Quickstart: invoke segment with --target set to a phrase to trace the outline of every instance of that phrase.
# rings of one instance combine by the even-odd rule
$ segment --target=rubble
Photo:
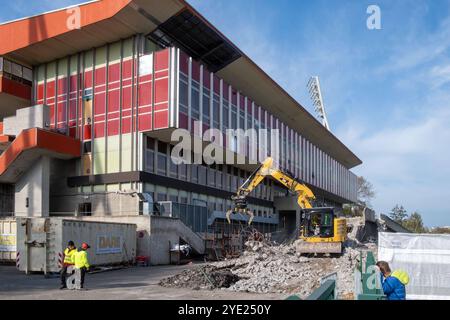
[[[195,268],[191,270],[186,270],[174,276],[161,280],[159,284],[165,287],[179,287],[188,288],[196,290],[203,289],[210,290],[218,288],[227,288],[229,287],[240,279],[238,275],[232,273],[229,268],[220,268],[210,265],[206,265]]]
[[[245,243],[245,250],[239,258],[215,262],[205,266],[198,267],[162,281],[161,286],[188,287],[195,289],[214,289],[221,288],[225,290],[258,293],[270,293],[295,294],[304,299],[320,286],[320,280],[324,277],[331,275],[336,278],[337,294],[339,299],[350,299],[354,293],[354,271],[360,256],[360,251],[370,250],[375,252],[377,246],[373,243],[363,244],[355,239],[356,230],[349,235],[349,240],[345,243],[343,255],[334,256],[302,256],[296,252],[296,242],[286,245],[276,245],[267,241],[260,241],[250,240]]]

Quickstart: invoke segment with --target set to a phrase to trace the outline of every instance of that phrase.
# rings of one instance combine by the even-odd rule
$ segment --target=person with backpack
[[[405,271],[401,270],[396,270],[392,273],[389,264],[385,261],[379,261],[375,264],[380,270],[381,282],[384,294],[387,296],[387,300],[406,300],[406,286],[409,282],[409,276]]]

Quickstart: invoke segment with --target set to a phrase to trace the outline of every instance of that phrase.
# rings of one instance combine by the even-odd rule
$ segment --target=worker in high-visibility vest
[[[75,245],[73,241],[69,241],[67,247],[64,251],[64,255],[62,268],[60,273],[61,285],[60,289],[64,289],[67,288],[66,279],[68,268],[74,265],[74,256],[77,251]]]
[[[91,247],[86,243],[82,243],[82,245],[80,249],[76,252],[74,257],[75,273],[75,290],[79,290],[84,288],[84,280],[86,272],[89,271],[90,266],[89,263],[88,259],[87,250]]]

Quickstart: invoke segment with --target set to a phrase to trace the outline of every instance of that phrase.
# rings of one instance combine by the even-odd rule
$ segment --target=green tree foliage
[[[427,228],[424,226],[423,221],[421,216],[418,212],[414,212],[407,218],[403,221],[402,225],[409,230],[414,233],[424,233],[428,232]]]
[[[448,227],[436,227],[431,229],[430,233],[435,234],[450,234],[450,228]]]
[[[358,204],[362,206],[366,206],[370,208],[371,206],[371,200],[375,197],[375,193],[373,185],[362,176],[358,176],[360,177],[357,177],[357,188],[358,186],[357,192]]]
[[[399,207],[398,203],[391,211],[388,216],[396,222],[403,225],[403,223],[408,216],[407,212],[401,204]]]

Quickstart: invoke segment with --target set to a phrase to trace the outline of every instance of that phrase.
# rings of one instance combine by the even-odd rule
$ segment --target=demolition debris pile
[[[250,250],[245,251],[243,256],[236,261],[222,262],[215,264],[221,266],[225,266],[230,263],[236,266],[229,266],[233,272],[242,279],[230,287],[230,290],[260,293],[296,293],[303,297],[309,295],[313,290],[319,286],[321,278],[335,272],[337,273],[337,278],[338,294],[347,294],[353,291],[353,271],[356,264],[359,252],[351,248],[347,248],[344,254],[340,258],[322,257],[303,257],[296,253],[295,247],[295,243],[291,245],[271,246],[261,242],[247,242],[246,245]]]
[[[227,288],[241,279],[228,268],[219,268],[213,265],[207,265],[205,266],[201,266],[190,270],[186,270],[174,276],[161,280],[159,285],[166,287],[178,287],[189,288],[195,290],[205,289],[210,290],[218,288]]]
[[[258,293],[272,293],[297,294],[304,298],[313,292],[321,284],[319,279],[336,272],[338,294],[340,298],[352,296],[354,288],[354,270],[359,258],[359,250],[349,246],[344,249],[344,253],[338,257],[309,257],[301,256],[295,251],[296,244],[284,245],[274,245],[265,241],[246,241],[246,249],[240,258],[218,262],[184,271],[178,275],[162,280],[160,284],[167,287],[185,287],[195,289],[218,289]]]

